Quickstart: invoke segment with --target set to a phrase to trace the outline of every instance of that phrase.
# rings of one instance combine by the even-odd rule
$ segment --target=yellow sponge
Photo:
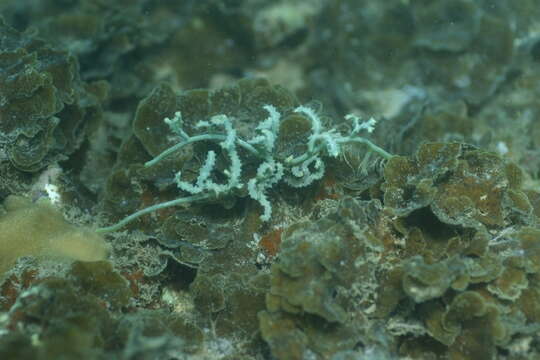
[[[9,196],[4,203],[5,213],[0,216],[0,276],[12,266],[19,257],[24,256],[49,257],[60,257],[84,261],[94,261],[103,260],[107,257],[109,249],[103,238],[90,229],[75,226],[65,221],[61,213],[45,199],[34,203],[26,198],[18,196]]]

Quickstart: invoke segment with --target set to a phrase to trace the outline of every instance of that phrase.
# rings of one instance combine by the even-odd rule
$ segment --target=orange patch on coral
[[[283,230],[282,228],[277,228],[266,234],[260,239],[259,244],[266,252],[269,256],[274,256],[278,253],[281,242],[281,237]]]
[[[5,280],[0,289],[0,295],[3,299],[0,305],[0,309],[3,311],[8,311],[15,302],[21,291],[27,289],[35,280],[37,274],[37,270],[25,270],[20,276],[14,275],[11,276]]]
[[[140,292],[140,290],[139,283],[143,282],[144,276],[144,274],[142,270],[137,270],[133,272],[122,272],[121,275],[129,282],[129,286],[134,296],[138,296]]]
[[[141,198],[141,210],[150,206],[170,200],[166,198],[163,194],[159,194],[156,196],[150,189],[148,189],[142,193]],[[158,210],[154,212],[158,218],[159,221],[163,221],[166,219],[176,211],[174,207],[169,207],[171,208],[166,208]],[[157,196],[157,200],[156,199]]]
[[[339,195],[335,191],[336,186],[337,182],[333,174],[329,173],[325,175],[320,186],[315,195],[314,200],[318,201],[326,199],[331,199],[335,200],[339,198]]]

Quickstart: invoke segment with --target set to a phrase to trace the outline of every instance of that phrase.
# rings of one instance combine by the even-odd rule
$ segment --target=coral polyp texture
[[[58,1],[2,0],[0,8],[0,360],[135,360],[139,359],[188,360],[519,360],[540,359],[540,8],[534,0],[359,1],[355,0]]]

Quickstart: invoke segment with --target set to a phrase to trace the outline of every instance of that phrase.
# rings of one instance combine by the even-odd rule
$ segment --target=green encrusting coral
[[[399,333],[398,353],[420,358],[435,358],[449,354],[452,359],[492,359],[500,348],[510,347],[514,338],[531,334],[540,329],[535,310],[523,304],[535,304],[540,254],[540,230],[530,202],[521,188],[521,174],[514,165],[505,163],[497,156],[463,144],[430,143],[422,145],[414,157],[394,157],[387,162],[380,188],[382,198],[362,202],[352,199],[343,199],[336,213],[314,222],[295,226],[283,236],[279,260],[272,265],[271,284],[267,297],[267,310],[259,314],[262,335],[278,359],[301,359],[311,351],[329,359],[332,354],[351,351],[358,342],[374,349],[387,348]],[[385,323],[386,331],[373,332]]]
[[[150,242],[163,262],[154,276],[165,270],[168,261],[197,271],[185,290],[193,302],[193,318],[181,327],[190,326],[190,334],[201,333],[211,322],[214,336],[236,336],[246,342],[246,353],[256,353],[265,344],[277,359],[327,358],[375,353],[384,356],[440,357],[449,354],[454,359],[467,359],[471,353],[480,359],[491,359],[499,350],[511,347],[515,337],[528,336],[540,328],[536,306],[540,252],[537,192],[523,189],[523,174],[517,166],[502,160],[499,156],[464,143],[424,143],[413,156],[391,156],[379,167],[366,169],[374,179],[357,195],[343,183],[337,183],[333,198],[309,205],[320,213],[309,220],[289,222],[280,234],[279,255],[270,262],[270,272],[259,269],[254,260],[261,257],[252,233],[267,231],[264,227],[282,225],[292,203],[286,186],[273,188],[271,200],[275,214],[266,225],[255,212],[242,216],[246,189],[238,188],[236,195],[189,204],[187,209],[167,209],[139,218],[135,227],[151,234]],[[246,80],[218,91],[195,90],[175,95],[170,88],[160,86],[141,103],[134,124],[134,135],[126,141],[108,183],[105,203],[109,212],[116,218],[137,208],[177,197],[174,173],[181,169],[195,183],[202,163],[202,155],[212,148],[226,164],[216,166],[216,179],[226,179],[227,159],[213,143],[196,144],[147,168],[143,164],[175,143],[161,119],[179,107],[187,124],[213,114],[228,113],[240,131],[254,130],[248,119],[268,117],[260,105],[273,100],[285,115],[279,124],[292,130],[281,132],[275,143],[282,158],[303,155],[313,125],[294,111],[294,99],[288,93],[261,80]],[[172,325],[139,308],[131,321],[157,322],[165,331],[156,354],[170,347],[177,351],[203,351],[189,337],[168,335]],[[46,294],[81,291],[66,281],[83,282],[82,288],[100,293],[104,288],[85,279],[84,272],[73,272],[68,280],[48,280],[29,286],[28,293]],[[101,339],[101,326],[108,326],[110,311],[97,316],[86,337],[87,351],[104,351],[107,343]],[[328,162],[330,168],[346,165],[345,157],[359,154],[357,149],[344,148],[344,157]],[[325,184],[332,175],[331,171],[302,190],[307,194]],[[256,173],[258,164],[242,153],[242,160],[247,164],[245,176]],[[125,280],[117,279],[107,291],[122,294]],[[45,349],[55,343],[54,333],[43,337]],[[14,341],[28,341],[24,334],[13,333]],[[122,352],[151,350],[130,350],[130,343],[124,343]],[[77,323],[66,324],[80,333]],[[88,301],[93,297],[85,295],[79,301]],[[77,268],[95,266],[77,263]]]
[[[535,0],[359,1],[353,0],[19,1],[0,1],[0,93],[0,197],[7,211],[0,213],[0,271],[6,271],[0,290],[0,359],[26,359],[355,360],[359,359],[480,360],[526,360],[540,357],[540,120],[540,39],[538,35],[540,8]],[[93,229],[69,224],[63,218],[87,219],[95,214]],[[354,119],[380,119],[372,133],[374,121],[368,120],[360,141]],[[59,209],[39,199],[58,189]],[[369,147],[383,157],[366,156]]]
[[[100,102],[103,98],[106,85],[102,82],[93,86],[85,83],[80,79],[78,59],[67,51],[58,49],[30,32],[19,32],[8,25],[0,17],[0,84],[1,88],[0,99],[0,147],[16,169],[27,172],[35,172],[42,169],[48,165],[65,159],[77,149],[85,138],[87,128],[97,125],[101,117],[101,107]]]
[[[200,330],[180,318],[165,311],[151,310],[132,311],[131,301],[134,295],[125,279],[113,270],[110,263],[102,261],[89,263],[75,262],[63,278],[52,277],[42,280],[23,291],[4,319],[12,329],[9,334],[0,337],[0,358],[5,359],[36,360],[61,359],[132,359],[138,358],[159,359],[166,353],[173,351],[179,356],[188,356],[199,349],[203,336]],[[39,332],[39,338],[31,335]]]

